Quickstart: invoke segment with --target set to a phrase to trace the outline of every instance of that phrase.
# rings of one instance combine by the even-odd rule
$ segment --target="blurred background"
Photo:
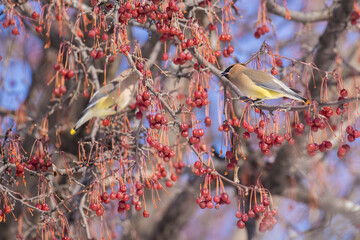
[[[230,205],[222,206],[220,210],[210,209],[200,209],[196,203],[201,179],[193,174],[190,168],[197,159],[194,153],[187,151],[183,154],[183,160],[189,168],[181,176],[173,188],[167,190],[170,194],[160,192],[161,202],[155,207],[150,200],[147,206],[151,215],[150,219],[145,219],[139,214],[130,214],[126,217],[117,215],[115,221],[110,213],[103,220],[109,224],[120,222],[113,234],[113,239],[210,239],[360,239],[359,229],[360,223],[360,176],[359,139],[351,143],[351,150],[345,159],[339,159],[336,154],[342,133],[347,124],[341,129],[339,119],[332,122],[340,128],[335,133],[336,137],[328,137],[333,143],[334,149],[323,154],[312,157],[307,156],[305,143],[309,139],[310,133],[299,136],[294,146],[285,145],[275,149],[270,156],[263,156],[254,140],[245,146],[247,159],[241,165],[241,173],[256,176],[262,171],[261,183],[271,192],[273,203],[278,211],[277,222],[273,230],[260,234],[258,230],[258,221],[250,220],[243,231],[237,227],[235,213],[239,203],[235,200],[238,192],[233,186],[226,186],[227,192],[234,200]],[[50,115],[48,110],[58,102],[52,96],[55,83],[50,81],[54,76],[53,66],[56,62],[62,39],[68,41],[71,35],[65,31],[58,37],[59,28],[55,26],[50,33],[50,47],[44,48],[48,40],[45,36],[30,29],[31,25],[26,23],[19,36],[14,36],[9,28],[0,27],[0,100],[0,134],[2,138],[10,127],[24,139],[23,143],[26,149],[31,149],[32,143],[36,137],[29,130],[29,122],[40,124],[45,114],[49,117],[49,136],[53,139],[59,137],[58,132],[67,132],[89,100],[81,96],[66,109],[58,109]],[[257,39],[254,36],[260,6],[268,1],[252,1],[238,0],[233,3],[239,14],[229,27],[232,37],[231,45],[235,48],[235,52],[228,58],[223,57],[219,60],[220,70],[236,62],[246,62],[260,48],[264,41],[279,55],[307,63],[311,63],[318,50],[319,39],[328,25],[328,21],[303,23],[287,19],[268,12],[270,32]],[[327,71],[331,72],[335,68],[342,70],[344,85],[354,97],[358,93],[359,68],[359,26],[349,24],[336,41],[336,60]],[[223,163],[225,152],[232,147],[224,145],[224,134],[217,129],[225,119],[222,109],[223,88],[215,76],[208,92],[210,103],[207,112],[203,109],[195,110],[195,114],[202,127],[205,116],[212,116],[212,126],[206,131],[206,143],[214,149],[213,161],[225,172],[226,168]],[[173,63],[161,61],[161,55],[164,50],[156,34],[151,34],[140,26],[128,26],[130,44],[140,43],[143,58],[149,58],[153,50],[161,52],[155,62],[160,66],[170,71],[178,69]],[[333,1],[317,0],[286,0],[287,8],[296,11],[309,12],[323,9],[334,4]],[[304,95],[308,94],[307,83],[311,77],[311,66],[299,66],[298,79],[293,83]],[[107,69],[107,78],[111,79],[129,66],[126,58],[122,54]],[[77,155],[77,140],[67,134],[61,133],[61,150]],[[283,58],[283,68],[278,68],[279,74],[276,76],[290,86],[293,61]],[[349,125],[359,128],[358,111],[354,106],[351,119],[346,120]],[[18,225],[10,219],[5,223],[1,223],[2,232],[8,227]],[[336,90],[329,89],[329,100],[337,100]],[[259,67],[270,72],[272,66],[263,62]],[[0,21],[4,21],[6,15],[1,13],[6,7],[0,4]],[[39,2],[29,2],[33,9],[40,11]],[[101,222],[98,218],[93,224],[95,232],[100,227]],[[176,47],[170,47],[168,52],[170,56],[175,56]],[[58,141],[51,141],[51,150],[57,147]],[[267,104],[279,104],[284,100],[273,100]],[[244,106],[238,103],[236,112],[240,113]],[[1,239],[14,239],[3,233]],[[170,84],[162,82],[167,89],[171,88]],[[15,233],[17,229],[13,227],[8,232]],[[77,86],[73,83],[68,89],[73,89]],[[280,119],[284,119],[285,113],[281,113]],[[199,18],[205,14],[198,12]],[[100,76],[101,83],[105,76]],[[249,64],[255,68],[257,64]],[[162,78],[157,72],[157,77]]]

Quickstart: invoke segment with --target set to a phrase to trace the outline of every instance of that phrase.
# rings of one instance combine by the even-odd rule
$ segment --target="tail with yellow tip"
[[[87,110],[85,110],[80,118],[76,123],[72,129],[71,128],[70,134],[72,135],[76,134],[76,132],[79,128],[93,117],[93,115],[91,109]]]

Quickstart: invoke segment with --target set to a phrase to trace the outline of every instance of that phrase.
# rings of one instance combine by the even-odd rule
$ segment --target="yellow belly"
[[[259,87],[254,84],[250,84],[252,85],[248,85],[247,88],[245,88],[243,92],[248,96],[254,98],[258,98],[260,99],[265,98],[269,98],[271,97],[271,93],[267,90],[263,88]]]
[[[264,98],[271,99],[275,99],[280,98],[284,96],[282,93],[266,89],[258,86],[254,84],[251,84],[253,85],[248,86],[244,92],[247,96],[254,98],[262,99]]]

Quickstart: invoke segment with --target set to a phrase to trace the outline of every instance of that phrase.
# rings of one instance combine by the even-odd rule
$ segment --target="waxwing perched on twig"
[[[308,103],[307,99],[299,95],[299,91],[295,89],[290,88],[283,83],[272,75],[268,73],[261,71],[247,68],[246,66],[240,63],[237,63],[230,66],[224,71],[220,75],[224,76],[238,88],[242,93],[248,97],[267,100],[268,99],[275,99],[285,97],[306,103]]]
[[[129,104],[135,90],[139,78],[135,71],[128,69],[123,71],[120,75],[110,82],[96,91],[90,100],[87,107],[82,113],[80,119],[76,123],[70,133],[74,135],[79,128],[93,117],[103,117],[115,114],[117,111],[121,111]],[[118,106],[116,111],[115,106]]]

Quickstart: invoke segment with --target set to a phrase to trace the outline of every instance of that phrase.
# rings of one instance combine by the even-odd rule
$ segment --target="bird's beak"
[[[227,73],[223,72],[219,75],[224,76],[225,76],[225,74]]]

